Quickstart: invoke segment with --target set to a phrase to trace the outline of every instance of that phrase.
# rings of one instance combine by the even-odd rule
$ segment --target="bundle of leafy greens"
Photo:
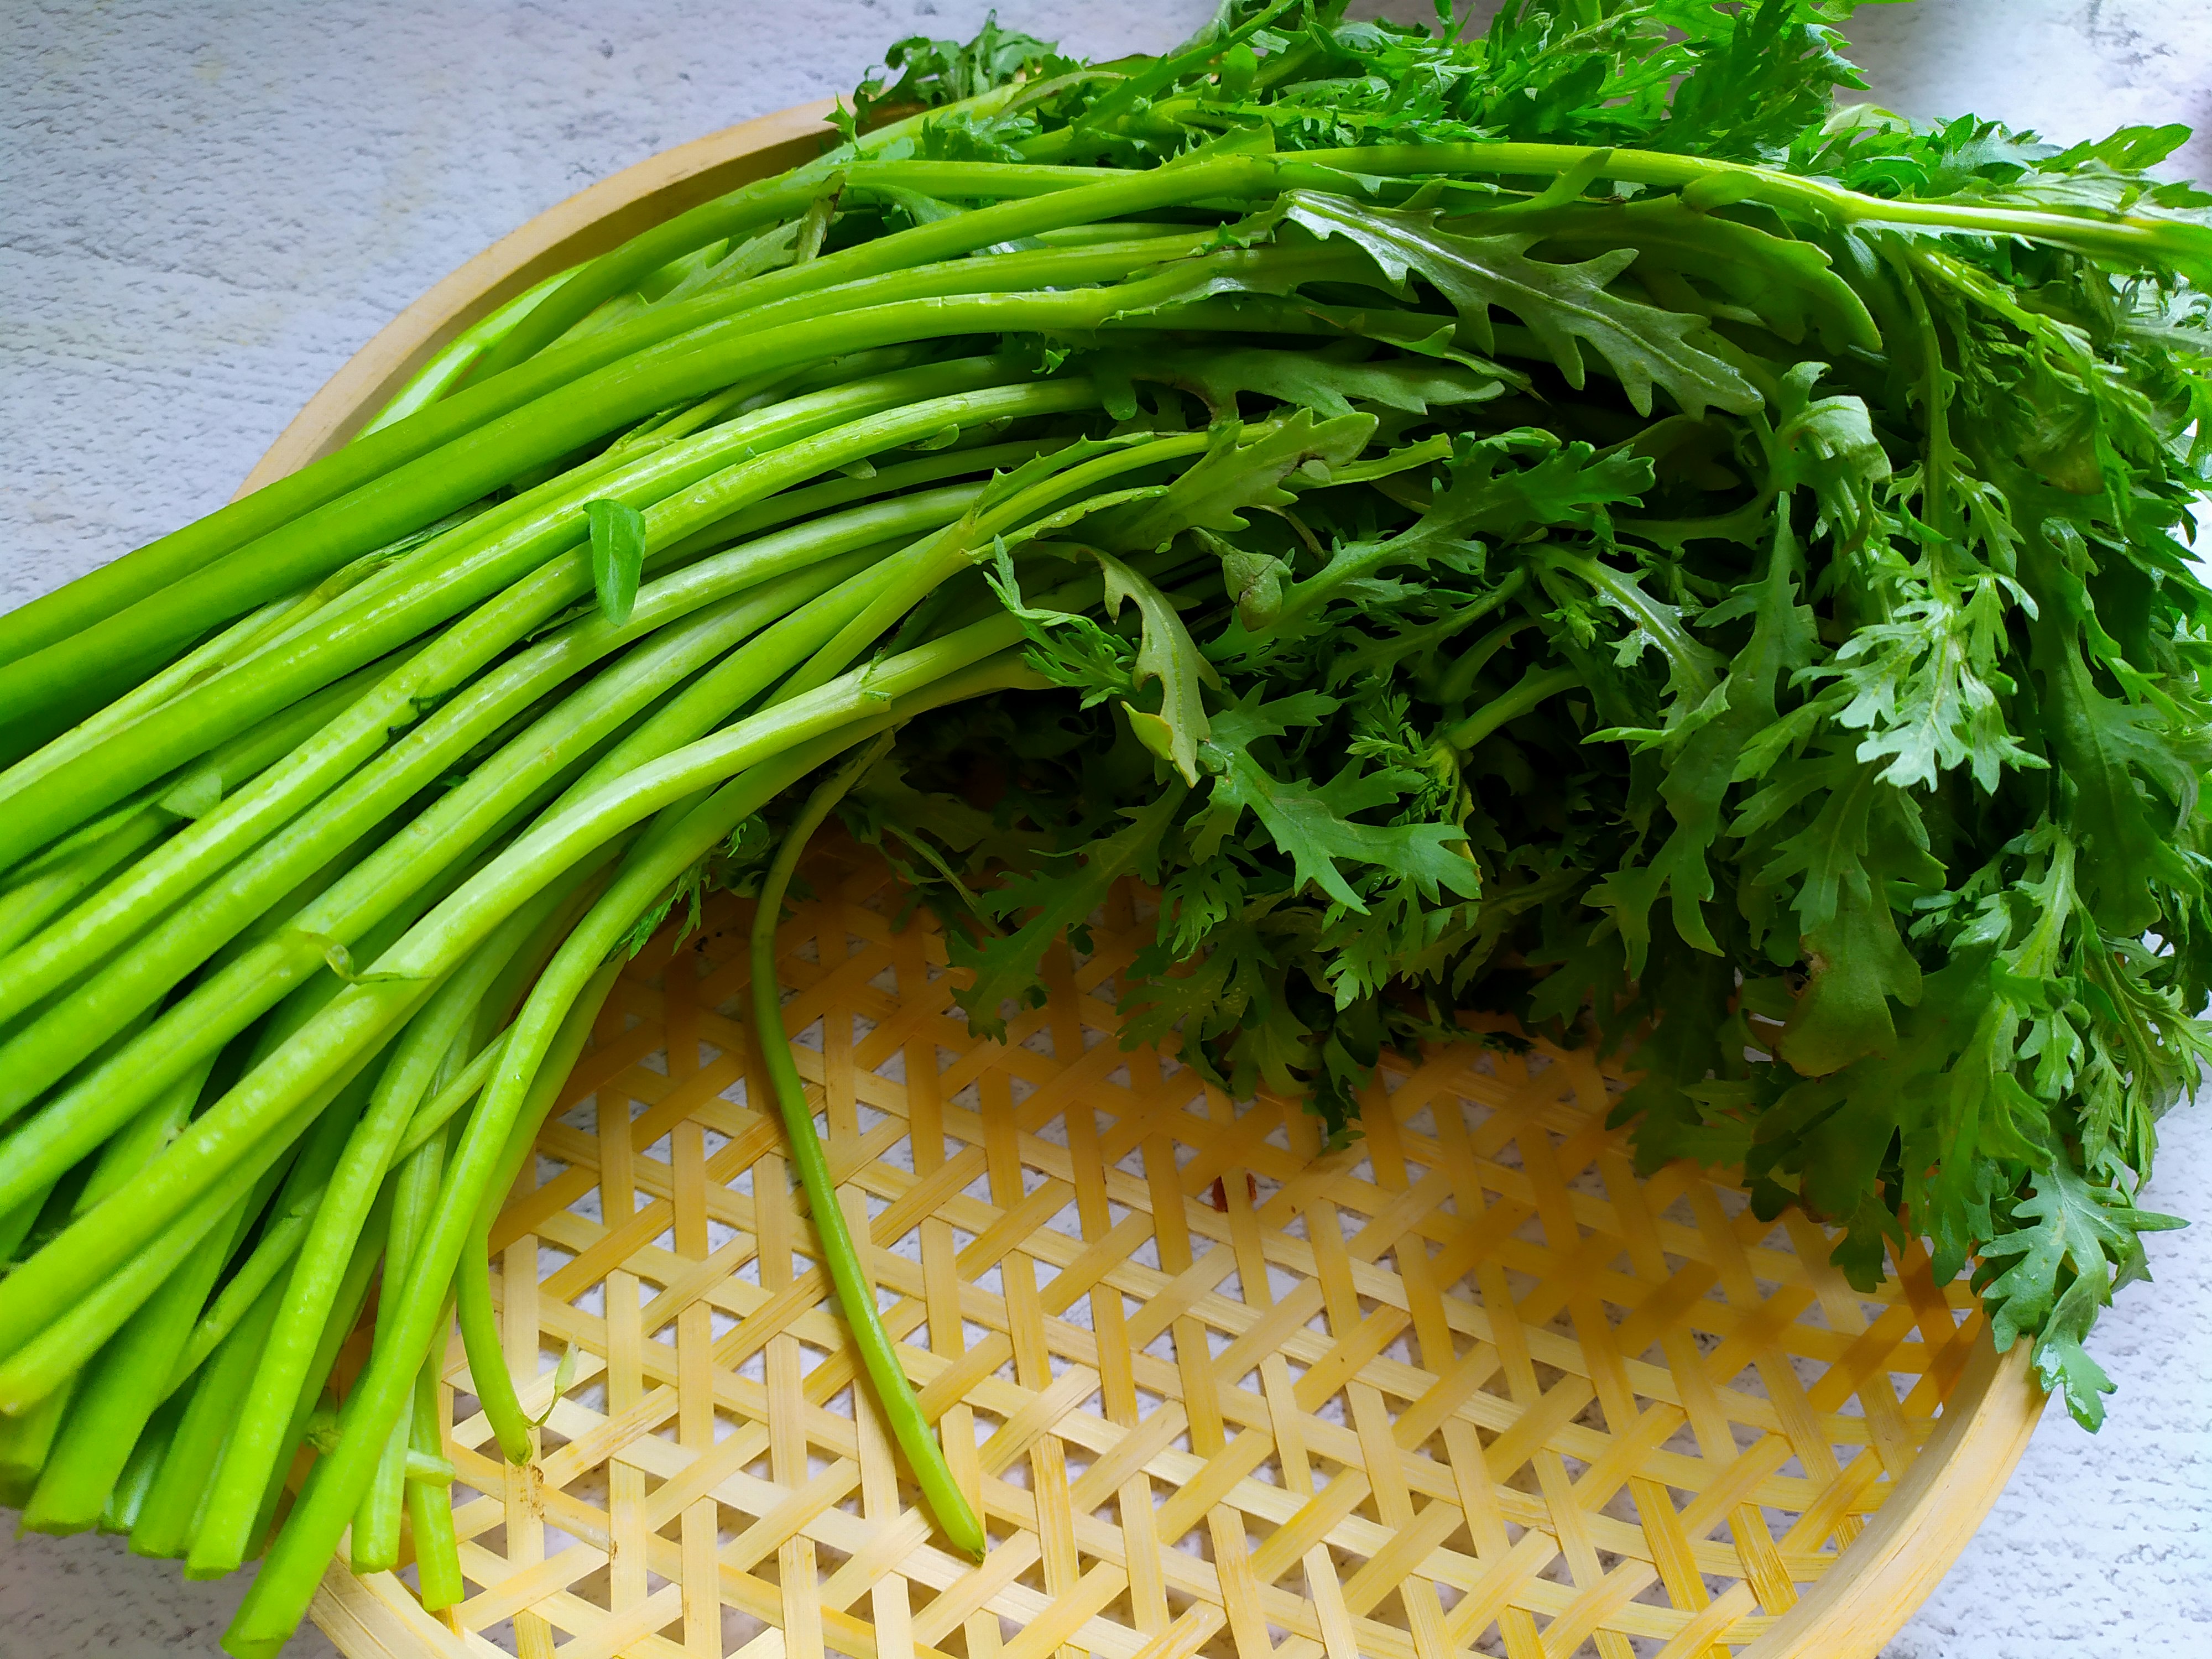
[[[1741,1167],[1763,1216],[1794,1205],[1842,1230],[1837,1261],[1870,1285],[1893,1243],[1921,1236],[2091,1426],[2111,1386],[2082,1340],[2164,1218],[2136,1207],[2163,1113],[2196,1084],[2212,952],[2203,776],[2212,603],[2183,545],[2212,454],[2212,198],[2148,174],[2185,133],[2137,127],[2066,150],[1973,118],[1930,128],[1838,100],[1847,0],[1516,0],[1483,32],[1344,21],[1330,0],[1237,0],[1176,52],[1086,67],[993,24],[973,43],[902,42],[821,160],[706,204],[524,295],[464,334],[347,447],[0,621],[0,1495],[47,1530],[106,1525],[204,1577],[270,1555],[226,1642],[240,1656],[280,1648],[348,1526],[356,1569],[391,1565],[408,1510],[427,1604],[461,1595],[434,1409],[449,1304],[502,1452],[533,1455],[492,1313],[485,1232],[627,952],[710,884],[757,892],[755,1013],[840,1300],[924,1501],[959,1548],[983,1540],[872,1310],[781,1034],[771,930],[800,846],[834,808],[945,919],[971,1019],[994,1028],[1124,877],[1158,890],[1157,938],[1121,986],[1126,1025],[1232,1089],[1297,1091],[1344,1137],[1383,1050],[1456,1037],[1474,1009],[1622,1055],[1638,1157]],[[337,1347],[379,1282],[373,1351],[335,1413],[324,1401]],[[303,1445],[319,1455],[271,1542],[283,1476]]]
[[[1846,7],[1508,4],[1485,37],[1272,15],[1205,80],[1133,83],[1058,66],[1036,42],[903,43],[901,98],[972,83],[975,52],[1062,71],[1005,110],[932,131],[945,153],[1159,164],[1229,147],[1398,158],[1402,146],[1480,146],[1481,173],[1289,191],[1226,238],[1299,250],[1317,270],[1292,290],[1313,349],[1291,359],[1181,334],[1057,340],[1070,365],[1113,385],[1122,429],[1210,425],[1213,447],[1164,501],[1060,532],[1110,562],[1178,534],[1218,557],[1222,592],[1184,600],[1182,629],[1028,612],[1036,667],[1075,695],[1050,724],[1025,692],[919,721],[848,814],[891,850],[953,931],[977,1021],[1041,990],[1039,955],[1130,872],[1162,885],[1158,940],[1121,991],[1132,1039],[1169,1040],[1217,1081],[1303,1091],[1342,1133],[1381,1050],[1449,1036],[1468,1007],[1516,1012],[1528,1030],[1622,1053],[1638,1079],[1618,1105],[1646,1168],[1679,1156],[1745,1170],[1762,1216],[1792,1204],[1846,1230],[1836,1259],[1863,1288],[1908,1231],[1929,1239],[1941,1280],[1972,1261],[2001,1344],[2033,1333],[2043,1380],[2092,1428],[2111,1383],[2081,1343],[2115,1285],[2147,1271],[2140,1233],[2178,1223],[2134,1206],[2163,1112],[2192,1091],[2208,1038],[2205,827],[2207,592],[2183,544],[2212,452],[2211,196],[2147,175],[2188,131],[2138,126],[2066,150],[1972,116],[1929,128],[1831,96],[1860,83],[1831,31]],[[990,811],[972,805],[975,765],[1010,756]],[[1264,410],[1279,434],[1255,443],[1231,423]],[[1510,179],[1542,153],[1549,184]]]

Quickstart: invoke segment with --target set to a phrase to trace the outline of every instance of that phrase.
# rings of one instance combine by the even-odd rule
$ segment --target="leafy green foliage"
[[[1127,379],[1164,382],[1195,392],[1217,416],[1236,417],[1241,395],[1252,394],[1331,417],[1352,414],[1357,404],[1419,416],[1440,408],[1489,401],[1506,392],[1510,372],[1416,358],[1376,359],[1370,348],[1357,341],[1309,355],[1255,349],[1158,353],[1092,362],[1093,374],[1117,371]],[[1124,413],[1134,411],[1132,401],[1119,405]]]
[[[975,39],[965,43],[918,35],[896,41],[884,54],[884,69],[898,72],[898,79],[887,86],[880,77],[866,80],[855,92],[854,120],[860,131],[900,116],[966,100],[1023,76],[1068,66],[1051,45],[1021,32],[1000,27],[994,11]]]
[[[1571,387],[1582,389],[1586,371],[1580,347],[1587,343],[1613,368],[1637,413],[1650,413],[1653,386],[1664,387],[1692,417],[1711,404],[1740,413],[1757,405],[1759,396],[1736,370],[1700,344],[1705,319],[1659,309],[1609,291],[1609,285],[1638,259],[1635,249],[1620,249],[1572,265],[1528,258],[1526,252],[1540,237],[1533,232],[1475,238],[1443,230],[1432,216],[1358,206],[1339,198],[1293,191],[1283,198],[1286,220],[1320,238],[1342,237],[1361,248],[1391,287],[1403,292],[1413,276],[1433,286],[1454,306],[1483,350],[1494,349],[1491,309],[1505,309],[1532,330]]]
[[[1091,915],[1104,903],[1115,883],[1126,877],[1157,878],[1164,833],[1183,799],[1180,789],[1170,787],[1150,806],[1130,812],[1123,827],[1086,842],[1076,854],[999,887],[984,903],[990,915],[1001,921],[1017,915],[1027,915],[1020,927],[977,945],[964,933],[953,935],[951,954],[954,965],[969,969],[975,976],[962,997],[975,1024],[997,1036],[1005,1034],[1004,1006],[1012,1002],[1033,1006],[1042,999],[1038,975],[1044,953],[1065,936],[1081,947]]]
[[[744,820],[719,845],[686,868],[658,899],[638,915],[626,937],[626,955],[635,958],[672,914],[681,906],[686,917],[678,940],[696,933],[702,924],[702,907],[708,893],[722,890],[749,896],[757,892],[775,848],[776,836],[757,814]]]
[[[1207,767],[1216,774],[1206,812],[1194,825],[1194,852],[1202,858],[1236,829],[1243,812],[1251,812],[1275,852],[1291,860],[1294,887],[1310,884],[1338,904],[1360,913],[1369,908],[1338,867],[1339,862],[1370,867],[1432,901],[1445,889],[1472,896],[1479,888],[1473,864],[1446,849],[1466,837],[1456,828],[1432,823],[1366,824],[1357,821],[1361,813],[1396,804],[1404,780],[1387,770],[1370,773],[1357,758],[1319,787],[1276,779],[1255,757],[1253,747],[1261,738],[1279,738],[1286,729],[1267,707],[1231,708],[1219,724],[1218,741],[1207,742]],[[1322,711],[1323,700],[1313,699],[1298,712]]]
[[[1570,5],[1512,0],[1498,9],[1487,31],[1341,19],[1341,3],[1265,8],[1242,1],[1225,9],[1218,39],[1265,18],[1265,29],[1246,37],[1263,54],[1248,71],[1227,52],[1202,85],[1185,79],[1180,97],[1149,91],[1150,108],[1115,110],[1107,136],[1124,146],[1169,147],[1171,124],[1202,132],[1243,122],[1265,122],[1285,148],[1475,139],[1626,144],[1747,160],[1768,160],[1825,112],[1832,87],[1864,84],[1838,51],[1833,26],[1850,16],[1851,0],[1763,0],[1744,6],[1699,0]]]
[[[1376,428],[1373,416],[1346,412],[1317,421],[1310,410],[1298,407],[1278,420],[1248,428],[1231,423],[1215,428],[1207,451],[1155,499],[1112,513],[1093,530],[1111,546],[1147,551],[1169,544],[1185,531],[1200,530],[1224,534],[1246,530],[1250,508],[1289,507],[1297,497],[1291,476],[1305,469],[1310,481],[1327,478],[1333,465],[1341,465],[1359,455]]]
[[[1367,177],[1352,162],[1223,226],[1214,250],[1157,271],[1107,332],[1050,343],[1043,368],[1096,380],[1121,439],[1212,426],[1202,459],[1039,529],[993,570],[1055,691],[934,716],[902,742],[906,793],[872,823],[953,927],[980,1022],[1034,995],[1043,950],[1131,873],[1159,886],[1158,938],[1123,983],[1128,1037],[1164,1042],[1227,1087],[1301,1090],[1341,1136],[1382,1050],[1451,1034],[1462,1008],[1506,1010],[1565,1040],[1633,1046],[1641,1079],[1619,1105],[1647,1165],[1682,1156],[1743,1167],[1763,1214],[1795,1203],[1840,1230],[1838,1264],[1869,1284],[1909,1224],[1950,1274],[1973,1260],[2000,1329],[2033,1335],[2045,1379],[2092,1423],[2106,1386],[2081,1339],[2160,1219],[2135,1206],[2164,1111],[2191,1091],[2212,1042],[2212,864],[2199,781],[2212,755],[2212,599],[2179,548],[2212,452],[2207,197],[2149,175],[2179,131],[2141,126],[2065,150],[1972,117],[1928,127],[1831,98],[1860,84],[1838,37],[1850,3],[1508,3],[1486,31],[1343,21],[1340,6],[1236,2],[1179,54],[1038,82],[976,138],[1022,159],[1139,167],[1214,152],[1506,141],[1592,146],[1558,179]],[[1769,167],[1887,198],[2156,222],[2129,253],[1830,218],[1719,173],[1679,189],[1608,182],[1608,145]],[[1055,544],[1134,601],[1104,613],[1035,610],[1021,592]],[[984,775],[995,805],[950,809]]]
[[[103,1338],[70,1310],[138,1294],[112,1270],[300,1158],[252,1231],[305,1218],[284,1193],[337,1152],[410,999],[489,1032],[536,976],[468,1131],[495,1147],[580,1044],[616,963],[580,985],[577,941],[618,955],[715,885],[758,892],[756,1010],[773,1036],[775,896],[831,797],[941,915],[969,1018],[1000,1034],[1087,949],[1092,918],[1136,901],[1152,939],[1115,972],[1127,1041],[1156,1042],[1222,1088],[1294,1091],[1346,1142],[1386,1054],[1498,1025],[1622,1054],[1637,1079],[1614,1106],[1645,1169],[1680,1157],[1741,1170],[1758,1219],[1792,1208],[1834,1230],[1833,1263],[1863,1288],[1914,1237],[1945,1280],[1970,1269],[2001,1346],[2027,1340],[2043,1381],[2093,1427],[2112,1385],[2088,1351],[2093,1322],[2172,1219],[2142,1207],[2161,1121],[2212,1059],[2211,594],[2185,550],[2212,469],[2212,195],[2152,174],[2181,131],[2140,125],[2065,150],[1972,116],[1928,126],[1832,102],[1850,0],[1507,0],[1486,30],[1345,21],[1341,0],[1231,0],[1174,52],[1083,67],[992,21],[974,42],[902,41],[825,158],[681,215],[565,281],[470,371],[478,380],[562,337],[608,350],[609,431],[505,417],[453,436],[508,482],[458,515],[375,550],[319,510],[255,539],[270,572],[222,554],[273,496],[138,553],[14,630],[32,746],[102,700],[100,641],[208,641],[13,778],[14,934],[0,1115],[35,1108],[1,1166],[4,1324],[17,1405],[53,1401]],[[635,840],[542,975],[552,917],[524,944],[496,920],[643,805],[638,766],[691,789],[778,741],[830,746],[895,706],[904,723],[691,862],[705,836]],[[240,1652],[282,1645],[388,1441],[447,1287],[449,1257],[386,1284],[404,1349],[374,1352],[324,1468],[248,1600]],[[304,1379],[264,1367],[198,1545],[238,1563]],[[74,1224],[93,1144],[130,1115],[189,1136]],[[380,473],[367,446],[322,462],[409,524],[451,513],[452,467]],[[635,607],[648,507],[672,526],[662,629],[601,669],[590,659]],[[544,616],[530,549],[572,570],[559,520],[586,501],[592,600]],[[462,1152],[440,1208],[466,1218],[504,1177]],[[337,704],[320,672],[370,682],[301,761],[277,758]],[[460,520],[500,501],[526,530],[482,542]],[[297,1148],[320,1079],[358,1074]],[[890,498],[1008,464],[964,495]],[[193,1052],[216,1066],[148,1109]],[[126,1045],[88,1085],[81,1061],[106,1037]],[[313,981],[261,1020],[295,968]]]
[[[1162,708],[1157,714],[1129,704],[1126,714],[1141,742],[1155,754],[1170,762],[1186,783],[1196,784],[1198,749],[1210,736],[1210,724],[1203,704],[1202,688],[1218,684],[1218,677],[1198,650],[1173,605],[1152,583],[1118,559],[1103,552],[1097,555],[1104,572],[1105,605],[1109,619],[1118,617],[1122,604],[1133,601],[1141,622],[1140,642],[1132,668],[1132,684],[1136,689],[1153,681],[1161,688]]]
[[[2035,1349],[2036,1365],[2045,1389],[2060,1395],[2085,1427],[2095,1429],[2103,1419],[2103,1395],[2115,1385],[2081,1346],[2100,1307],[2109,1304],[2114,1284],[2147,1273],[2140,1233],[2185,1225],[2177,1218],[2141,1211],[2118,1198],[2109,1188],[2092,1184],[2061,1154],[2029,1178],[2029,1194],[2011,1205],[2012,1228],[1984,1247],[1982,1255],[1994,1276],[1983,1288],[1998,1351],[2004,1352],[2023,1334],[2040,1333]]]

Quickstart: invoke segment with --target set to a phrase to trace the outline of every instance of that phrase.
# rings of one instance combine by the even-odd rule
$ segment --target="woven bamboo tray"
[[[1048,1006],[1014,1021],[1005,1045],[971,1037],[952,1004],[942,943],[871,854],[846,845],[810,860],[811,897],[779,935],[787,1017],[887,1323],[992,1539],[980,1567],[934,1540],[864,1389],[786,1170],[777,1118],[750,1100],[744,906],[724,901],[694,939],[657,939],[622,979],[494,1235],[495,1294],[526,1405],[549,1414],[533,1467],[501,1463],[454,1340],[444,1386],[467,1601],[434,1617],[414,1596],[412,1567],[359,1577],[334,1562],[312,1612],[348,1659],[810,1655],[1424,1659],[1478,1652],[1523,1659],[1863,1659],[1878,1652],[1956,1557],[2008,1479],[2043,1407],[2021,1346],[2000,1360],[1964,1284],[1937,1287],[1915,1249],[1877,1296],[1857,1295],[1827,1263],[1828,1237],[1800,1215],[1761,1224],[1734,1187],[1683,1164],[1638,1181],[1622,1133],[1602,1127],[1613,1077],[1586,1054],[1472,1041],[1386,1067],[1364,1106],[1365,1139],[1332,1154],[1296,1102],[1233,1103],[1164,1054],[1118,1046],[1113,984],[1140,942],[1141,893],[1120,894],[1082,960],[1058,953]],[[252,489],[337,447],[453,335],[545,275],[708,197],[814,154],[825,104],[733,127],[604,181],[478,255],[374,339],[305,409],[246,481]]]

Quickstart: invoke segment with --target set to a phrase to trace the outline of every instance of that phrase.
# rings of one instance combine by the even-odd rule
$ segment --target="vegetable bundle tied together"
[[[1862,1284],[1912,1234],[1948,1278],[1972,1262],[2001,1343],[2032,1339],[2045,1381],[2094,1425],[2109,1385],[2081,1343],[2160,1218],[2135,1207],[2161,1113],[2194,1086],[2212,951],[2201,779],[2212,602],[2179,542],[2212,446],[2212,198],[2146,176],[2180,131],[2136,129],[2066,152],[1972,119],[1930,131],[1832,101],[1841,3],[1581,0],[1509,5],[1486,35],[1346,22],[1320,0],[1236,4],[1177,53],[1086,69],[1018,34],[902,45],[822,160],[708,204],[539,287],[471,330],[343,451],[0,621],[0,1494],[38,1528],[112,1528],[207,1576],[270,1555],[225,1644],[241,1656],[281,1647],[345,1528],[362,1571],[414,1554],[429,1606],[460,1600],[434,1370],[454,1310],[501,1451],[527,1461],[536,1427],[502,1358],[485,1260],[489,1226],[628,953],[710,884],[759,896],[754,1012],[840,1302],[926,1505],[957,1550],[982,1549],[981,1493],[960,1489],[884,1334],[782,1043],[770,932],[799,848],[833,809],[945,917],[970,1019],[996,1029],[1123,876],[1161,889],[1157,940],[1122,988],[1127,1026],[1230,1088],[1300,1091],[1342,1135],[1382,1049],[1453,1036],[1470,1007],[1628,1054],[1638,1156],[1741,1166],[1763,1216],[1794,1204],[1844,1229],[1836,1259]],[[333,1403],[333,1363],[378,1285],[368,1365]],[[283,1478],[303,1445],[319,1455],[280,1524]]]

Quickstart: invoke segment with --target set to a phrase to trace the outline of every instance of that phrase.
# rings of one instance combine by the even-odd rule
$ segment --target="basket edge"
[[[2001,1356],[1985,1321],[1935,1431],[1861,1536],[1764,1634],[1741,1650],[1737,1659],[1874,1659],[1948,1573],[2006,1486],[2041,1418],[2047,1399],[2030,1373],[2031,1342],[2019,1341]]]
[[[764,176],[803,156],[781,155],[826,131],[837,100],[826,99],[760,116],[659,153],[589,186],[532,218],[447,275],[350,356],[307,403],[256,464],[235,494],[242,497],[333,451],[459,331],[550,272],[599,250],[597,244],[612,240],[597,232],[612,218],[656,197],[708,196],[748,179],[735,175]]]
[[[470,1645],[437,1617],[425,1610],[397,1575],[388,1571],[356,1577],[343,1554],[331,1561],[310,1603],[309,1618],[346,1659],[477,1659]]]

